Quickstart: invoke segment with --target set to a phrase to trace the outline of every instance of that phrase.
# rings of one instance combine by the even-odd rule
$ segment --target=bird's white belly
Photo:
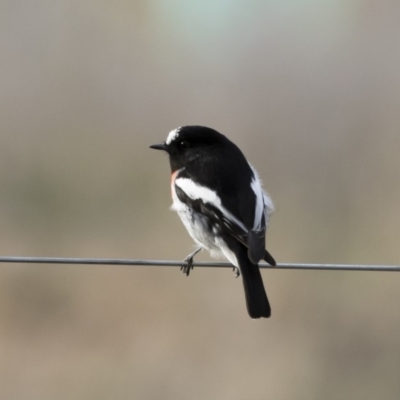
[[[197,244],[209,251],[211,256],[217,258],[226,257],[234,266],[239,267],[238,262],[234,253],[230,250],[225,242],[218,233],[218,227],[211,225],[207,217],[195,211],[179,200],[173,189],[173,203],[171,208],[177,212],[185,227],[190,235]]]
[[[177,211],[178,214],[188,232],[197,244],[201,246],[210,251],[218,251],[219,253],[219,248],[216,242],[215,237],[213,233],[209,223],[208,218],[194,211],[186,205],[182,204]]]

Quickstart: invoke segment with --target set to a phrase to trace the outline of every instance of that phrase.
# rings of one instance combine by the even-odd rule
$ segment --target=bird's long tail
[[[242,276],[248,312],[251,318],[259,318],[263,317],[268,318],[271,316],[271,309],[263,283],[261,274],[258,265],[251,262],[247,255],[247,251],[244,249],[236,254],[240,268],[240,271]]]

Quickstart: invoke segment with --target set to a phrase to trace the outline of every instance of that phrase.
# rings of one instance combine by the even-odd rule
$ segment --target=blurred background
[[[234,1],[86,0],[0,0],[0,254],[4,256],[33,256],[183,259],[194,247],[177,216],[170,212],[169,166],[166,156],[148,149],[149,145],[164,140],[170,130],[184,124],[201,124],[215,128],[236,142],[259,172],[276,206],[267,240],[269,250],[279,262],[387,264],[400,264],[400,132],[400,33],[398,1]],[[272,319],[253,321],[247,315],[241,281],[228,269],[197,269],[186,279],[177,268],[90,266],[18,265],[0,265],[0,399],[201,399],[238,400],[267,399],[400,399],[400,345],[400,275],[394,273],[263,270],[264,280],[272,306]],[[197,259],[208,260],[206,253]]]

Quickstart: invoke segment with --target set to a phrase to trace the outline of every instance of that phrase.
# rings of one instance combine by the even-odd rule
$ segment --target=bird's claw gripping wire
[[[238,268],[234,266],[233,269],[233,270],[235,273],[235,278],[238,278],[240,276],[240,272],[239,268]]]
[[[197,249],[191,253],[183,260],[184,264],[182,264],[180,270],[187,276],[189,276],[190,272],[193,268],[193,259],[196,254],[203,248],[199,247]]]

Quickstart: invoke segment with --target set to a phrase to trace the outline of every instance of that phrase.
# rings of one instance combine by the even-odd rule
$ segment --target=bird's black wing
[[[247,231],[227,217],[219,208],[201,198],[194,198],[187,195],[184,190],[177,186],[175,186],[176,193],[180,201],[184,203],[197,212],[208,218],[210,224],[210,228],[217,227],[221,229],[222,233],[226,233],[232,236],[247,247]]]
[[[258,257],[253,261],[256,265],[262,259],[272,265],[276,265],[276,262],[265,248],[265,224],[263,230],[257,231],[248,230],[245,225],[227,210],[222,207],[218,201],[212,201],[206,194],[203,189],[199,189],[197,193],[193,193],[193,190],[188,193],[181,187],[175,183],[175,188],[176,194],[179,200],[197,212],[208,218],[210,225],[210,229],[215,228],[220,230],[220,234],[226,234],[231,236],[248,248],[249,258]],[[264,225],[265,223],[265,215],[264,218]],[[255,255],[253,253],[257,251]]]

